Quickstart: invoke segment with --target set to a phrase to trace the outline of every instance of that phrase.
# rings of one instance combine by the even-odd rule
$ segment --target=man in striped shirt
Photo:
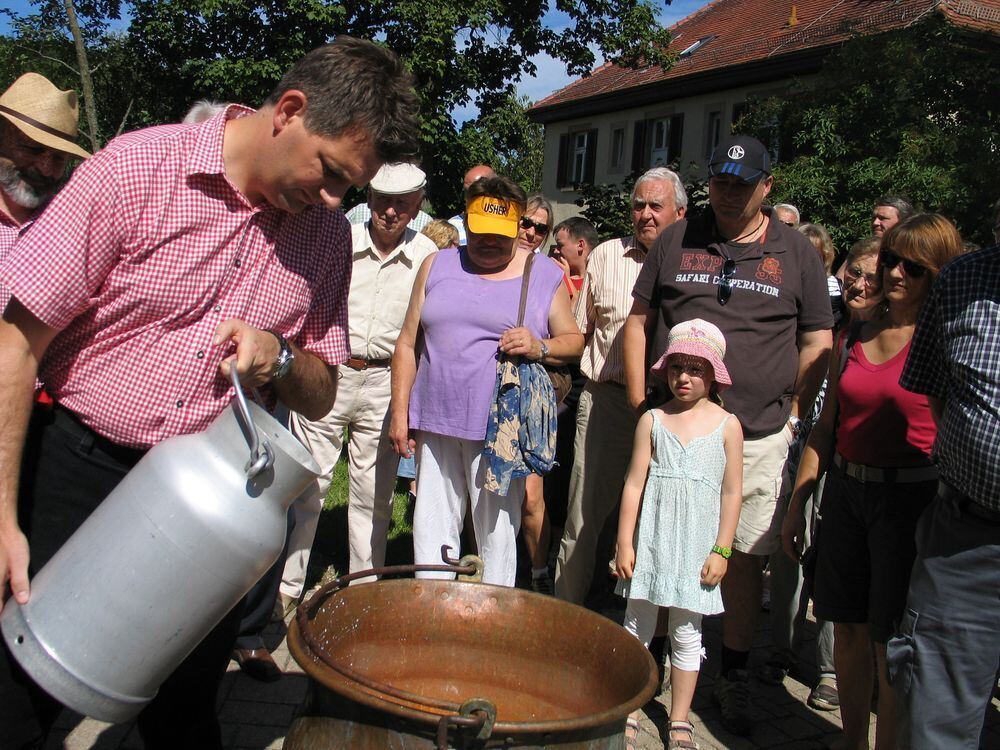
[[[316,419],[330,410],[336,391],[336,366],[350,356],[346,315],[350,265],[349,226],[337,209],[349,185],[365,185],[383,163],[416,157],[417,104],[412,77],[393,54],[368,42],[341,37],[296,62],[258,111],[232,104],[202,124],[161,126],[123,135],[88,160],[24,235],[0,269],[0,283],[13,294],[0,323],[0,561],[0,579],[20,605],[28,602],[29,543],[32,572],[43,566],[149,448],[164,438],[204,430],[230,403],[229,368],[236,367],[245,386],[261,386],[293,410]],[[239,603],[166,681],[138,718],[138,727],[146,748],[222,748],[214,701],[243,609]],[[0,748],[40,747],[61,707],[16,667],[5,648],[0,654]],[[50,414],[31,413],[30,402],[37,372],[56,403]]]
[[[598,245],[590,254],[583,285],[574,303],[577,323],[587,339],[580,369],[588,379],[578,404],[574,462],[571,476],[566,523],[557,560],[555,590],[557,597],[578,604],[585,604],[597,564],[611,559],[614,532],[601,536],[607,522],[617,523],[617,513],[639,413],[629,405],[625,388],[622,328],[632,304],[632,289],[650,247],[663,230],[685,215],[688,198],[679,177],[670,170],[659,166],[646,172],[636,181],[631,198],[631,214],[634,230],[633,236],[611,240]]]

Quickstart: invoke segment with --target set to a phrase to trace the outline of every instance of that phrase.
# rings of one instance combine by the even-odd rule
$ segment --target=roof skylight
[[[699,39],[682,51],[679,55],[679,60],[690,56],[699,49],[715,39],[718,35],[712,34]]]

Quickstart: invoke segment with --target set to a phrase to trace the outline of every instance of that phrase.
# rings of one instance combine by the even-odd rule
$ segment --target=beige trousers
[[[625,388],[612,384],[588,381],[580,397],[567,511],[567,517],[556,565],[555,592],[560,599],[582,605],[592,583],[599,537],[606,522],[613,515],[612,523],[617,529],[617,514],[631,453],[638,417],[628,405]]]
[[[298,498],[293,506],[296,522],[291,538],[280,592],[295,597],[302,593],[310,553],[323,503],[331,485],[333,473],[342,451],[346,430],[348,442],[349,497],[348,518],[349,573],[384,565],[388,531],[390,525],[398,459],[388,439],[390,391],[390,372],[388,368],[375,368],[359,371],[341,365],[338,369],[338,388],[334,407],[323,419],[313,422],[295,413],[290,414],[290,429],[312,454],[322,472],[321,477]]]

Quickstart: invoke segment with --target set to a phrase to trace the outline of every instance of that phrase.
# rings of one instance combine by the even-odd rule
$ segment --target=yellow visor
[[[518,233],[518,223],[521,217],[521,210],[515,202],[489,196],[477,196],[467,203],[467,228],[477,234],[494,234],[514,239]]]

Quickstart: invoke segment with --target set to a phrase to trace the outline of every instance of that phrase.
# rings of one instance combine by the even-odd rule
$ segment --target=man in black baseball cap
[[[693,220],[680,219],[662,231],[649,250],[633,289],[633,304],[624,327],[624,358],[627,383],[644,384],[648,372],[647,351],[663,352],[670,328],[693,317],[712,321],[724,333],[727,343],[726,365],[734,384],[726,390],[726,408],[738,417],[743,431],[742,506],[732,548],[724,551],[728,568],[720,586],[725,607],[721,670],[713,685],[713,697],[720,706],[723,725],[735,735],[753,731],[748,664],[760,602],[763,562],[771,554],[780,552],[780,531],[784,505],[780,496],[782,476],[789,450],[813,404],[826,369],[832,342],[832,315],[826,289],[826,274],[818,255],[805,237],[776,219],[764,203],[773,185],[770,156],[763,144],[749,136],[731,136],[718,143],[709,162],[709,210]],[[654,336],[653,347],[648,347],[647,331]],[[630,401],[644,395],[629,392]]]

